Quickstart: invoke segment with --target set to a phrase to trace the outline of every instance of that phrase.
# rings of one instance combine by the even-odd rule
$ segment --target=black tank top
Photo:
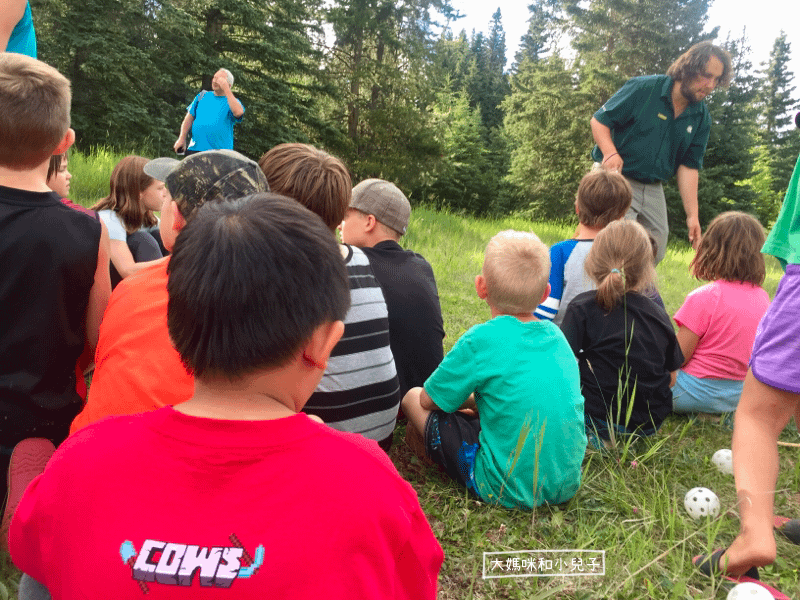
[[[73,404],[78,411],[82,402],[75,389],[75,365],[84,347],[86,311],[95,274],[101,229],[100,223],[91,217],[64,205],[55,193],[31,192],[0,186],[0,413],[13,414],[24,420],[45,413],[56,412],[62,415]]]

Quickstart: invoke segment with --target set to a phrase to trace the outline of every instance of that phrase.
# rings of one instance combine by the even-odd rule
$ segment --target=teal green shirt
[[[582,462],[587,442],[584,430],[584,402],[580,390],[580,376],[576,360],[562,332],[550,321],[533,321],[524,323],[512,316],[498,316],[485,323],[473,327],[462,336],[424,385],[426,392],[442,410],[454,413],[474,391],[481,425],[474,475],[479,494],[487,502],[514,508],[531,508],[546,502],[555,504],[565,502],[574,496],[580,484]]]
[[[762,249],[763,253],[775,256],[780,262],[784,269],[787,264],[800,264],[800,155],[796,164],[778,217]]]
[[[630,79],[594,114],[594,118],[612,130],[612,139],[624,163],[622,172],[627,177],[645,183],[661,182],[672,178],[680,165],[701,170],[710,131],[711,121],[710,115],[704,102],[690,103],[679,117],[675,118],[671,96],[673,81],[668,75],[637,77]],[[603,154],[596,145],[592,152],[592,158],[597,162],[602,162]]]

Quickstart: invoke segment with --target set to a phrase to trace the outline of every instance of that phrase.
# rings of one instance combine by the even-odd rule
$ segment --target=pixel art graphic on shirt
[[[144,541],[138,553],[131,541],[125,540],[120,547],[120,553],[123,563],[131,567],[132,577],[145,595],[149,592],[148,582],[168,585],[191,586],[197,572],[200,586],[229,588],[236,578],[248,578],[256,574],[263,563],[266,549],[261,544],[255,549],[255,559],[248,552],[235,534],[231,534],[229,538],[233,546],[225,547],[218,546],[208,547],[148,539]]]

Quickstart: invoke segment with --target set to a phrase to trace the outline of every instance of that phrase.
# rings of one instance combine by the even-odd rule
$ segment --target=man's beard
[[[693,103],[700,102],[705,96],[699,98],[697,97],[699,92],[692,92],[688,82],[686,80],[682,81],[681,80],[680,91],[682,95],[689,103]]]

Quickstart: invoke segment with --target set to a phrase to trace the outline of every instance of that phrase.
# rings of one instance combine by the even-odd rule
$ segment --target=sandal
[[[710,577],[720,577],[727,581],[735,583],[742,583],[749,582],[754,583],[764,588],[772,595],[775,600],[790,600],[790,598],[778,590],[760,581],[757,568],[752,567],[742,575],[738,577],[734,577],[726,574],[720,567],[719,563],[721,558],[728,548],[714,551],[711,555],[699,555],[693,558],[692,562],[701,572]]]
[[[0,522],[0,547],[6,547],[8,542],[8,533],[12,517],[27,487],[37,476],[43,472],[50,458],[55,451],[55,447],[50,440],[39,438],[28,438],[21,441],[15,446],[11,456],[8,471],[8,495],[5,509]]]
[[[774,529],[793,543],[800,545],[800,519],[791,519],[784,517],[776,516],[774,519]]]

